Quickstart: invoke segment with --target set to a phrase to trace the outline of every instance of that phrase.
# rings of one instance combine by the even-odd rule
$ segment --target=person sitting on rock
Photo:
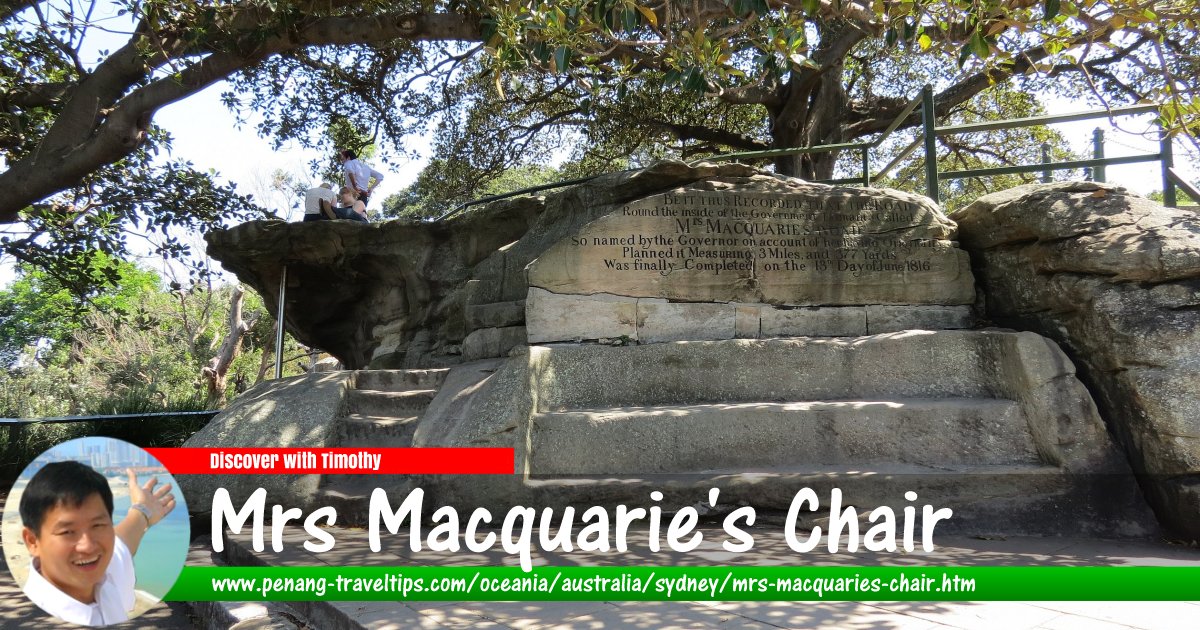
[[[317,186],[306,190],[304,204],[305,209],[304,222],[337,219],[332,210],[333,205],[337,200],[337,195],[331,190],[332,186],[326,181]]]
[[[342,187],[339,192],[339,199],[342,205],[334,207],[333,211],[339,219],[352,220],[364,222],[369,222],[366,213],[366,208],[364,203],[358,199],[358,195],[354,190],[349,187]]]

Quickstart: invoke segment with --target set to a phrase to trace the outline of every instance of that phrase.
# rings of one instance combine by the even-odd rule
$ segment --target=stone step
[[[906,331],[862,337],[825,338],[811,337],[759,340],[682,342],[616,347],[597,345],[547,345],[530,347],[540,412],[646,405],[675,405],[767,401],[778,402],[816,400],[886,400],[898,398],[1014,398],[1031,383],[1043,383],[1064,372],[1062,353],[1051,342],[1035,334],[1004,331]]]
[[[403,447],[411,447],[413,435],[420,417],[419,415],[397,416],[381,416],[358,414],[350,414],[337,420],[337,448],[358,447],[375,447],[380,448]]]
[[[243,603],[233,611],[246,616],[247,620],[236,626],[208,625],[197,627],[237,630],[306,630],[363,630],[368,627],[355,620],[356,613],[361,612],[363,602],[299,601],[290,601],[285,604],[278,602],[259,602]],[[301,528],[290,528],[283,533],[284,552],[270,554],[271,544],[267,542],[266,553],[254,551],[253,545],[245,538],[224,532],[224,550],[220,554],[212,553],[218,563],[232,566],[255,567],[288,566],[319,566],[320,562],[317,557],[304,551],[301,544],[309,538]],[[222,602],[196,602],[192,604],[210,606]],[[269,608],[270,618],[262,616],[260,611]],[[280,625],[278,618],[296,625]],[[247,527],[242,533],[249,533]]]
[[[279,602],[233,601],[193,601],[184,603],[191,615],[184,615],[190,627],[218,630],[302,630],[314,627],[306,617],[289,605]],[[201,541],[194,541],[189,548],[186,564],[190,567],[219,567],[231,565],[229,556],[236,556],[232,545],[227,545],[225,555],[214,553],[211,545],[206,538]],[[138,627],[177,627],[157,619],[150,619],[146,616],[138,616]]]
[[[680,472],[799,465],[872,465],[892,463],[927,465],[965,465],[1038,464],[1040,460],[1019,404],[1008,399],[901,399],[889,401],[813,401],[780,403],[766,402],[617,408],[536,414],[533,419],[530,471],[534,474],[558,475]]]
[[[346,410],[348,414],[357,414],[375,416],[401,416],[420,415],[438,393],[436,389],[416,389],[404,391],[390,391],[368,390],[358,389],[347,392]]]
[[[355,382],[356,388],[364,390],[395,391],[401,391],[413,389],[436,389],[440,386],[449,372],[449,368],[441,369],[409,369],[387,370],[360,370],[355,373]]]
[[[317,492],[318,500],[313,504],[323,506],[333,506],[337,511],[337,525],[344,527],[361,527],[367,525],[370,496],[376,487],[386,489],[390,497],[398,497],[400,501],[412,489],[420,486],[422,477],[410,475],[328,475]],[[398,506],[399,502],[393,502],[393,509]]]
[[[688,506],[707,507],[709,489],[720,489],[715,518],[741,505],[753,505],[764,522],[781,521],[798,491],[810,487],[821,501],[816,512],[801,511],[802,523],[817,524],[828,516],[832,488],[840,488],[844,504],[868,511],[882,505],[892,506],[898,516],[902,507],[929,505],[954,509],[954,517],[938,531],[970,535],[1096,536],[1110,538],[1140,538],[1157,535],[1159,530],[1132,474],[1069,474],[1054,466],[928,466],[894,464],[873,466],[798,466],[750,471],[721,471],[623,476],[618,475],[511,477],[479,476],[466,485],[451,478],[426,477],[413,482],[426,490],[425,506],[456,505],[461,513],[482,506],[494,515],[506,513],[513,505],[560,509],[574,505],[577,515],[590,506],[661,506],[666,513]],[[368,497],[372,488],[361,488],[354,499],[347,498],[344,524],[367,519]],[[392,509],[408,494],[409,487],[388,488]],[[907,491],[917,492],[918,500],[910,503],[903,498]],[[656,503],[649,497],[652,491],[661,491],[665,497]]]

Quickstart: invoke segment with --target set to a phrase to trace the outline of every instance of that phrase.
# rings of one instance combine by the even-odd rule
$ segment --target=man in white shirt
[[[348,149],[339,150],[339,156],[342,162],[345,176],[345,185],[358,193],[358,197],[366,206],[370,194],[377,185],[382,182],[384,175],[357,159],[355,151]]]
[[[305,211],[304,222],[337,219],[332,209],[336,202],[337,195],[331,188],[331,183],[323,182],[318,186],[311,188],[306,191],[304,203]]]
[[[138,487],[134,471],[128,471],[131,509],[118,525],[113,522],[113,495],[106,478],[83,463],[68,461],[47,464],[34,475],[23,491],[20,501],[20,512],[23,523],[22,537],[32,557],[29,577],[23,589],[29,599],[48,613],[65,621],[90,626],[104,626],[127,620],[136,600],[133,558],[146,531],[169,513],[176,506],[169,484],[154,490],[155,478]]]

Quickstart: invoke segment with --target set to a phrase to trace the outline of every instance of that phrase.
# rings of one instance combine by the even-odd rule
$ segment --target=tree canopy
[[[36,360],[46,360],[51,355],[63,359],[73,335],[86,328],[89,313],[108,316],[134,315],[146,296],[158,290],[159,275],[128,263],[118,261],[112,265],[116,270],[116,281],[109,284],[96,277],[92,284],[97,287],[86,296],[86,302],[81,302],[78,295],[42,269],[26,264],[18,265],[16,278],[12,285],[0,292],[0,363],[7,367],[17,362],[23,353]],[[109,262],[100,257],[92,271],[98,275],[101,269],[109,267]]]
[[[221,407],[227,392],[222,387],[215,398],[204,371],[229,343],[239,348],[226,367],[234,385],[227,393],[231,395],[263,379],[272,363],[274,340],[273,323],[257,295],[249,294],[240,310],[247,325],[242,334],[230,335],[226,322],[238,287],[213,285],[207,281],[165,283],[158,273],[128,262],[116,261],[117,280],[92,291],[85,304],[53,276],[28,264],[18,265],[15,283],[0,291],[0,379],[0,416],[15,417]],[[285,344],[285,358],[298,360],[306,355],[290,337]],[[306,363],[286,362],[288,374],[301,373]]]
[[[1034,86],[1117,104],[1147,99],[1167,103],[1161,119],[1172,132],[1196,137],[1200,108],[1194,76],[1200,75],[1200,14],[1194,1],[1092,0],[698,0],[412,0],[380,2],[242,0],[212,3],[189,0],[0,0],[0,221],[13,227],[4,251],[59,274],[84,278],[97,251],[121,257],[128,227],[161,235],[155,246],[167,256],[185,248],[170,228],[206,229],[225,220],[263,215],[253,200],[184,162],[155,159],[171,137],[153,124],[157,110],[225,79],[231,86],[224,100],[232,109],[262,113],[261,135],[329,149],[336,124],[365,132],[363,140],[400,152],[413,136],[434,133],[436,156],[450,171],[476,175],[535,161],[570,142],[581,145],[573,161],[585,170],[661,153],[668,138],[679,155],[698,156],[731,150],[808,146],[862,138],[885,129],[922,81],[934,79],[938,114],[950,116],[992,86],[1016,79]],[[832,174],[837,155],[778,158],[773,166],[781,173],[820,178]],[[97,38],[117,43],[109,49],[96,47]],[[475,161],[462,169],[463,151]]]

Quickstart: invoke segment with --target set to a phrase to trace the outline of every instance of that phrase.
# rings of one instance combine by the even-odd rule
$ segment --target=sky
[[[171,157],[191,161],[200,170],[216,169],[224,180],[236,184],[239,191],[260,198],[271,192],[263,189],[271,173],[278,169],[294,174],[303,182],[319,183],[308,164],[309,160],[329,158],[316,151],[302,148],[293,142],[276,151],[269,141],[258,136],[254,130],[257,119],[253,116],[238,129],[235,116],[220,103],[219,95],[228,88],[223,81],[185,100],[169,105],[155,115],[156,123],[170,132],[173,138]],[[381,160],[368,160],[369,164],[384,174],[384,179],[372,195],[371,210],[378,210],[383,199],[412,183],[424,164],[389,155],[392,165],[384,165]],[[298,201],[276,197],[267,200],[280,204]],[[300,220],[303,210],[297,208],[289,219]],[[287,207],[272,207],[286,218]]]

